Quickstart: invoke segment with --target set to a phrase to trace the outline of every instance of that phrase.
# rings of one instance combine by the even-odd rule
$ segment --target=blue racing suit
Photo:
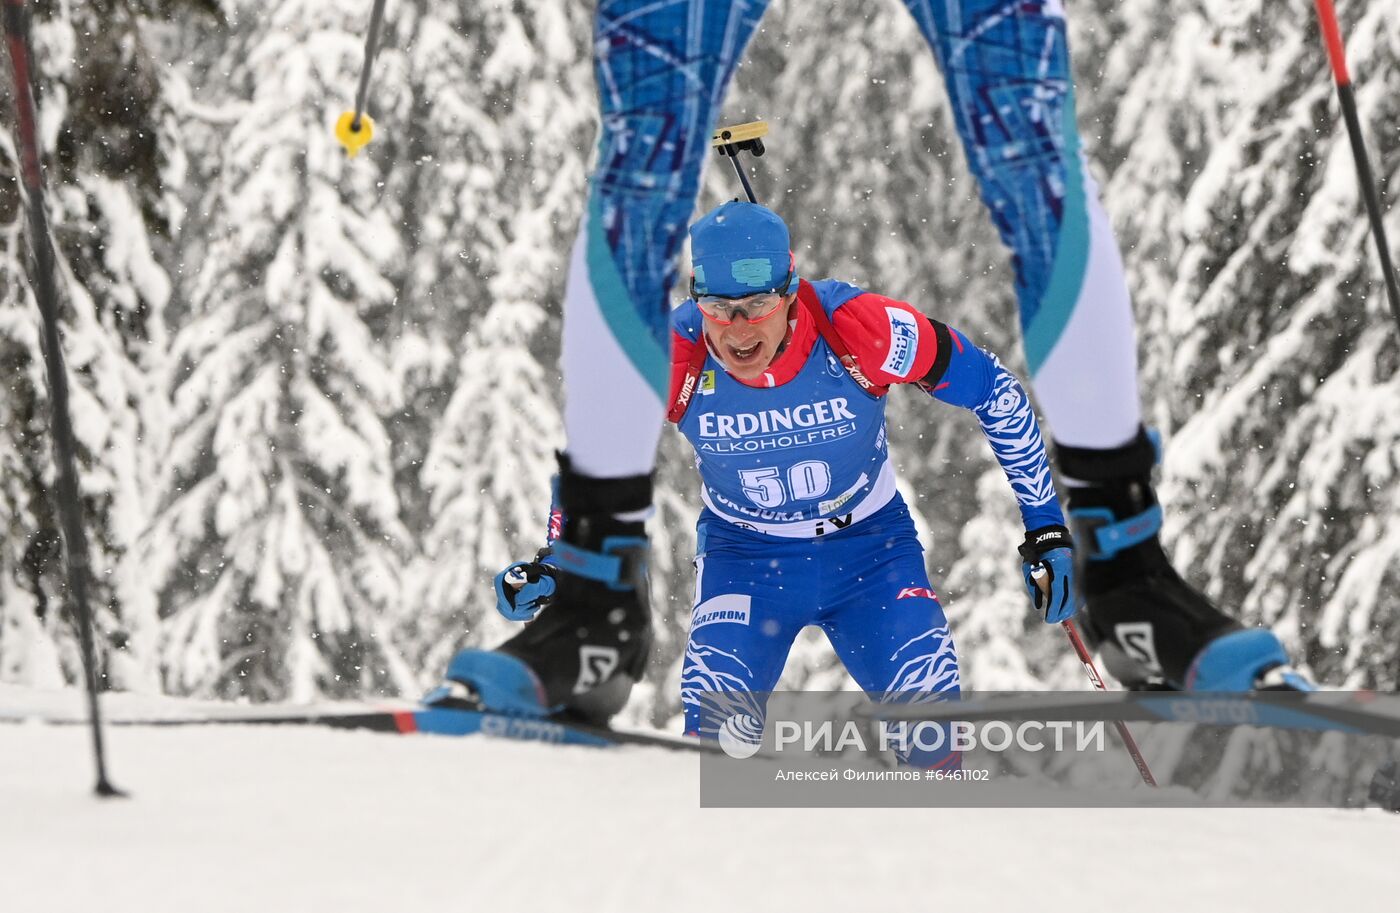
[[[762,376],[746,381],[730,376],[706,346],[700,312],[692,301],[674,312],[672,400],[690,391],[683,412],[673,407],[672,417],[695,449],[705,506],[698,523],[696,599],[681,677],[687,732],[713,736],[733,712],[732,691],[760,695],[774,689],[796,633],[809,624],[822,628],[858,686],[885,699],[907,700],[911,694],[945,697],[959,690],[958,662],[946,618],[929,581],[912,521],[895,485],[886,436],[884,390],[897,383],[918,384],[937,399],[971,409],[1010,482],[1028,530],[1064,524],[1039,430],[1023,387],[994,357],[971,344],[962,334],[901,303],[839,281],[801,281],[786,343]],[[816,308],[855,362],[847,368],[817,325]],[[947,754],[916,759],[925,766],[946,761]],[[750,714],[762,719],[761,697]]]

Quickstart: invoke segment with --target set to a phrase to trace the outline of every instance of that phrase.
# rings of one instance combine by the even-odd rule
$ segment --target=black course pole
[[[386,0],[374,0],[366,40],[364,59],[354,105],[354,115],[350,126],[351,132],[359,132],[361,125],[361,118],[366,104],[373,61],[376,55],[378,42]]]
[[[1344,47],[1332,0],[1314,0],[1317,9],[1341,107],[1347,128],[1360,186],[1378,253],[1383,278],[1392,314],[1400,333],[1400,286],[1390,254],[1379,196],[1367,153],[1351,81],[1346,65]]]
[[[386,0],[374,0],[365,43],[364,56],[353,110],[346,110],[338,119],[334,131],[336,138],[344,147],[348,157],[353,158],[372,140],[375,130],[374,120],[364,110],[367,101],[373,62],[376,55],[383,19]]]
[[[43,338],[50,402],[51,430],[56,471],[58,510],[63,537],[69,604],[78,626],[86,684],[97,777],[96,794],[104,797],[124,795],[107,778],[97,691],[97,675],[92,622],[87,591],[88,551],[77,484],[74,438],[68,404],[68,388],[58,329],[58,299],[54,263],[55,259],[46,215],[41,164],[35,126],[35,106],[32,90],[27,18],[24,0],[4,0],[3,18],[12,68],[15,99],[18,113],[21,174],[30,231],[29,236],[34,259],[32,283],[43,321]]]

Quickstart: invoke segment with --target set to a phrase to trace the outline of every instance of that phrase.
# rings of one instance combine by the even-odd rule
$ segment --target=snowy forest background
[[[54,0],[33,4],[43,138],[67,310],[66,339],[92,544],[100,643],[112,688],[260,700],[420,694],[461,644],[493,644],[509,631],[492,609],[489,577],[511,559],[531,555],[542,534],[562,396],[556,364],[563,273],[596,129],[588,40],[592,5],[574,0],[390,2],[370,107],[380,135],[361,157],[348,161],[330,133],[359,73],[369,0]],[[1139,321],[1145,410],[1166,436],[1167,539],[1187,577],[1250,621],[1274,626],[1317,677],[1334,686],[1395,688],[1400,674],[1400,379],[1400,360],[1309,0],[1070,0],[1080,124],[1128,262]],[[804,276],[835,275],[920,304],[1022,367],[1008,260],[974,192],[931,56],[899,3],[774,0],[740,71],[724,120],[769,119],[774,134],[755,183],[791,222]],[[896,394],[890,407],[894,451],[964,658],[966,683],[982,688],[1084,685],[1061,636],[1029,615],[1016,571],[1017,517],[998,470],[965,416]],[[50,686],[78,679],[79,655],[65,617],[37,313],[28,290],[8,72],[0,90],[0,680]],[[695,487],[680,438],[665,433],[653,578],[661,635],[649,683],[634,696],[631,716],[665,723],[678,709],[678,660],[690,607]],[[1339,11],[1374,163],[1383,182],[1400,171],[1400,23],[1387,0],[1342,0]],[[788,686],[838,687],[845,677],[818,635],[804,635],[787,669]],[[702,209],[733,195],[732,176],[711,167]]]

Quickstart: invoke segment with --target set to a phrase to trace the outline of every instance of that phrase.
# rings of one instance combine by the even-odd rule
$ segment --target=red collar
[[[759,388],[767,388],[779,386],[793,379],[804,367],[818,335],[815,327],[800,300],[795,299],[789,311],[789,333],[786,345],[761,374],[751,379],[738,378],[731,374],[729,376],[743,385]],[[723,362],[705,333],[706,344],[722,367]]]

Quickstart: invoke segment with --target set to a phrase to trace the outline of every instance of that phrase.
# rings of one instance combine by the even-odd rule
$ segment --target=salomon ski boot
[[[1163,515],[1151,483],[1151,470],[1160,458],[1157,440],[1142,429],[1129,445],[1109,451],[1057,446],[1058,468],[1071,482],[1068,488],[1069,512],[1081,565],[1079,577],[1086,613],[1086,632],[1097,645],[1108,671],[1129,689],[1240,691],[1259,689],[1312,690],[1313,685],[1289,666],[1289,658],[1276,636],[1266,629],[1245,629],[1182,579],[1167,558],[1158,537]]]
[[[556,590],[524,630],[494,650],[465,649],[450,662],[446,684],[430,693],[424,701],[437,706],[458,706],[531,716],[564,715],[603,724],[624,706],[633,684],[643,678],[652,640],[647,571],[648,542],[641,517],[651,508],[651,476],[599,479],[574,473],[566,455],[561,454],[556,496],[562,515],[562,530],[551,551]]]

